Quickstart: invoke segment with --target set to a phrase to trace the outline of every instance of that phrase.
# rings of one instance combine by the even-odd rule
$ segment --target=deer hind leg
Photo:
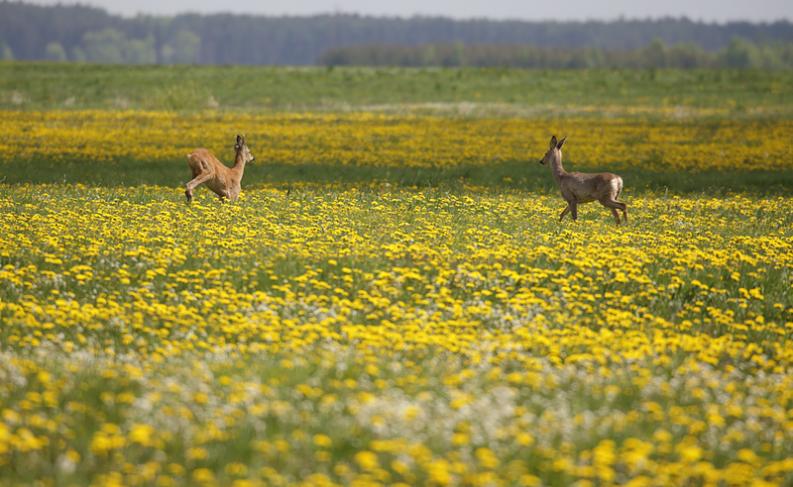
[[[625,215],[625,204],[616,201],[612,199],[604,199],[600,201],[603,206],[610,208],[618,226],[621,222],[618,211],[616,210],[621,209]],[[627,221],[627,215],[624,220]]]
[[[616,221],[617,225],[618,225],[621,223],[618,211],[614,208],[611,208],[611,211]]]
[[[211,173],[206,173],[200,174],[187,183],[186,182],[185,189],[186,187],[185,193],[188,203],[191,202],[193,194],[193,190],[198,186],[211,178]]]

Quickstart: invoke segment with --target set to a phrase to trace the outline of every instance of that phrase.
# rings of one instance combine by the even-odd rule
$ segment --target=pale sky
[[[760,0],[746,1],[724,0],[571,0],[564,2],[545,0],[535,1],[503,0],[287,0],[104,0],[26,0],[31,3],[46,4],[68,4],[79,3],[102,7],[113,13],[132,15],[140,12],[154,14],[171,14],[187,12],[213,13],[222,12],[274,15],[288,14],[297,15],[337,12],[395,16],[436,15],[458,18],[478,18],[534,20],[554,19],[561,20],[614,19],[618,17],[637,18],[672,16],[686,16],[695,20],[723,22],[733,20],[768,21],[785,19],[793,21],[793,0]]]

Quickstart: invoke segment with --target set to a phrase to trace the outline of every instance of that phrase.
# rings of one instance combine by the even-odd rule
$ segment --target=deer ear
[[[552,149],[556,147],[557,145],[557,139],[555,135],[553,135],[550,141],[550,148]]]
[[[556,146],[559,149],[561,149],[565,142],[567,138],[566,136],[560,140]]]

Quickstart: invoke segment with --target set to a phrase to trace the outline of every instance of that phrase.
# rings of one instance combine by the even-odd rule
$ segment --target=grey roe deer
[[[617,224],[621,223],[618,209],[623,213],[623,221],[627,222],[627,205],[617,200],[623,188],[623,182],[621,177],[612,173],[592,173],[566,172],[562,164],[562,149],[567,137],[557,141],[556,136],[552,136],[549,149],[545,155],[539,162],[544,165],[550,165],[554,179],[560,188],[562,196],[567,202],[567,206],[560,215],[560,222],[567,213],[571,213],[572,219],[577,221],[577,208],[579,204],[595,201],[599,201],[603,206],[610,208]]]
[[[185,193],[188,203],[192,200],[194,190],[198,185],[204,184],[221,198],[236,199],[241,191],[241,182],[246,164],[255,160],[248,147],[244,135],[236,135],[235,158],[233,167],[228,167],[216,158],[211,152],[204,148],[199,148],[187,155],[188,163],[194,177],[185,185]]]

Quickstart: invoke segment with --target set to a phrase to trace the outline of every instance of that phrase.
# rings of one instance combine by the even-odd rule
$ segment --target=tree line
[[[683,18],[572,22],[499,21],[482,19],[461,20],[439,17],[375,17],[346,14],[278,17],[222,14],[161,16],[141,15],[131,18],[113,15],[102,9],[79,5],[44,6],[0,0],[0,59],[83,61],[113,63],[167,64],[172,63],[280,65],[335,64],[472,65],[557,66],[645,65],[642,56],[663,54],[663,63],[674,65],[723,65],[730,56],[747,57],[749,65],[778,64],[789,58],[787,44],[793,42],[793,24],[787,21],[768,23],[733,22],[725,24],[698,22]]]
[[[318,63],[329,66],[405,66],[409,67],[456,66],[542,68],[675,68],[682,69],[705,68],[738,68],[793,69],[793,43],[757,44],[742,38],[735,38],[724,48],[717,51],[707,51],[694,44],[666,45],[661,39],[656,39],[644,48],[629,50],[608,50],[600,48],[544,48],[527,45],[463,44],[429,44],[417,46],[387,45],[367,45],[344,47],[330,49],[320,56]]]

